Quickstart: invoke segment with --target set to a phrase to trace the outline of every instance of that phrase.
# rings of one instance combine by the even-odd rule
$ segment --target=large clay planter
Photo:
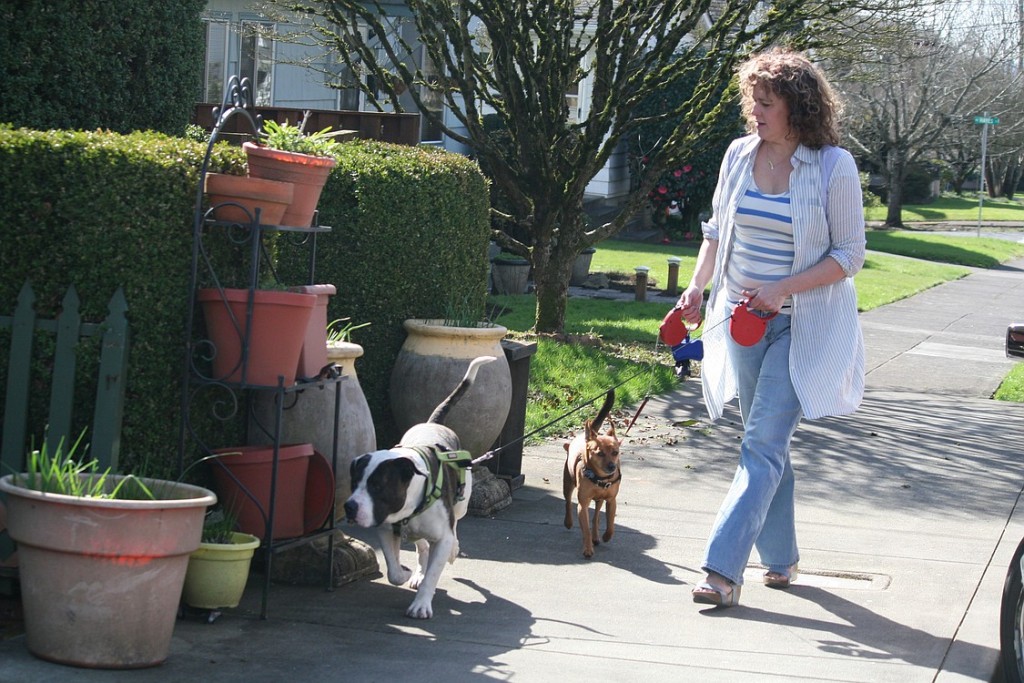
[[[300,354],[314,306],[317,300],[316,295],[256,289],[253,293],[252,332],[248,335],[248,359],[243,368],[242,349],[247,329],[246,314],[249,293],[248,289],[199,289],[197,297],[202,306],[208,334],[215,347],[212,365],[213,379],[229,382],[242,382],[253,385],[277,386],[280,379],[285,387],[294,384]]]
[[[109,500],[38,492],[15,485],[11,474],[0,479],[0,490],[7,495],[8,531],[19,546],[19,568],[27,647],[34,655],[47,660],[78,666],[101,668],[141,668],[159,664],[167,658],[190,553],[200,545],[206,508],[216,502],[216,495],[204,488],[170,481],[143,480],[159,500]]]
[[[276,225],[281,222],[286,210],[293,200],[294,184],[254,177],[209,173],[205,176],[205,189],[215,220],[248,225],[257,219],[257,209],[259,213],[259,224]]]
[[[463,448],[478,456],[488,451],[499,435],[506,420],[511,404],[511,377],[508,363],[500,343],[508,331],[504,326],[489,324],[474,328],[445,326],[442,320],[409,319],[404,322],[407,337],[397,356],[390,380],[390,403],[397,428],[403,432],[415,424],[425,421],[441,401],[454,389],[465,374],[471,360],[479,356],[494,356],[496,360],[480,367],[475,383],[449,413],[445,423],[459,435]]]
[[[250,176],[293,183],[295,187],[292,202],[280,222],[285,226],[310,227],[323,188],[330,173],[337,163],[334,158],[288,152],[267,147],[246,141],[242,146],[247,155],[248,172]]]
[[[356,373],[355,361],[364,354],[363,346],[348,342],[329,342],[325,348],[328,361],[339,366],[344,379],[340,386],[340,405],[335,404],[335,387],[303,391],[296,396],[294,405],[283,412],[281,438],[285,441],[309,440],[317,451],[330,459],[335,437],[335,416],[337,420],[337,469],[335,477],[336,518],[344,517],[343,503],[351,494],[350,465],[353,459],[377,448],[376,435],[371,413]],[[254,396],[252,417],[260,424],[273,424],[274,392],[261,391]],[[257,435],[262,434],[261,430],[249,429],[250,434]],[[309,477],[317,476],[311,469]]]
[[[330,297],[336,293],[336,287],[331,284],[316,284],[302,286],[290,287],[289,291],[315,295],[317,298],[307,326],[306,335],[299,356],[297,376],[301,378],[315,378],[328,362],[326,349],[327,343],[327,311]]]
[[[231,543],[203,543],[190,555],[181,598],[185,603],[195,608],[212,610],[235,607],[239,604],[247,582],[252,558],[261,541],[254,535],[234,531]]]
[[[211,461],[216,488],[222,504],[237,520],[237,527],[240,531],[264,538],[266,534],[266,516],[270,513],[271,480],[273,472],[273,447],[259,445],[219,449],[215,453],[224,454]],[[312,443],[283,444],[279,447],[273,534],[275,540],[297,537],[305,533],[305,502],[306,482],[310,460],[314,454]]]

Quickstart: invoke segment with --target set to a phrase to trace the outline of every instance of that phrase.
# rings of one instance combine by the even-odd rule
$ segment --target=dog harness
[[[585,467],[582,473],[584,477],[591,481],[600,488],[608,488],[621,480],[621,471],[617,471],[616,473],[603,477],[599,477],[593,469]]]
[[[449,474],[457,477],[456,494],[456,501],[463,501],[465,492],[466,469],[471,466],[472,454],[465,450],[446,451],[442,447],[408,446],[400,446],[396,447],[408,448],[416,453],[426,467],[426,481],[423,498],[410,516],[392,525],[395,535],[401,535],[401,528],[413,518],[426,510],[441,497],[444,489],[445,471],[452,470]]]

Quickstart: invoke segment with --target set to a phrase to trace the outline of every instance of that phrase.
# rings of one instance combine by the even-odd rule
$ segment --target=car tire
[[[1021,559],[1024,554],[1024,539],[1022,539],[1017,548],[1010,563],[1004,585],[1000,613],[1000,637],[1001,657],[1005,683],[1024,683],[1024,582],[1022,582]]]

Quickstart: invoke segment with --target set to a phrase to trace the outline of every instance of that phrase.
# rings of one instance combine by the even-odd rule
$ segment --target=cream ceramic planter
[[[306,440],[313,443],[315,449],[329,460],[335,437],[335,415],[337,418],[337,439],[338,443],[337,466],[334,483],[337,501],[336,518],[344,517],[343,503],[351,493],[349,467],[352,460],[365,453],[376,450],[376,434],[371,414],[355,368],[355,361],[364,354],[362,345],[346,342],[327,342],[326,357],[328,362],[337,364],[345,378],[340,385],[340,405],[335,406],[335,389],[332,385],[322,390],[303,391],[296,395],[294,404],[282,414],[281,438],[284,442]],[[253,423],[249,431],[259,440],[262,432],[254,428],[256,424],[272,424],[275,409],[273,392],[256,392],[253,403]],[[310,477],[318,476],[317,472],[311,470]],[[311,486],[317,486],[319,482],[309,482]]]
[[[417,423],[426,421],[435,408],[461,381],[471,360],[479,356],[494,356],[496,361],[481,366],[474,385],[449,413],[445,423],[459,435],[463,447],[477,457],[490,450],[505,423],[511,404],[511,373],[500,343],[507,333],[507,329],[501,325],[487,324],[476,327],[459,327],[445,326],[442,320],[409,319],[402,323],[408,335],[395,361],[390,380],[390,403],[396,424],[401,433]]]

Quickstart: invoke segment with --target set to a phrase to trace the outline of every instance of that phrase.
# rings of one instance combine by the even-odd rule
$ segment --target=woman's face
[[[758,134],[764,141],[781,143],[790,135],[789,119],[789,108],[785,100],[777,96],[769,89],[762,85],[756,85],[753,89],[753,105],[751,111],[751,115],[756,124]]]

